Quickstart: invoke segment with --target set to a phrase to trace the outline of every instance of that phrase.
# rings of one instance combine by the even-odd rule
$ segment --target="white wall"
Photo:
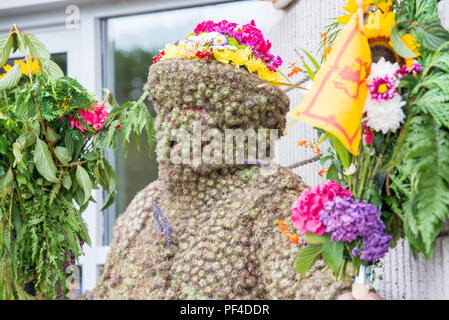
[[[449,237],[442,237],[437,240],[436,250],[433,259],[427,262],[421,255],[416,261],[412,256],[406,241],[402,241],[382,260],[383,266],[376,271],[376,275],[382,275],[383,280],[377,280],[374,285],[379,294],[388,299],[449,299]],[[276,24],[268,35],[272,41],[275,52],[284,58],[285,63],[282,70],[286,71],[287,62],[299,61],[294,49],[305,49],[311,53],[316,53],[321,39],[320,34],[329,23],[329,19],[340,15],[342,11],[341,7],[345,4],[347,0],[293,0],[292,4],[284,9],[284,18]],[[315,132],[311,126],[298,122],[290,130],[287,135],[278,141],[276,161],[284,166],[309,157],[311,153],[306,154],[303,149],[296,147],[298,140],[309,140],[315,136]],[[322,179],[316,174],[320,168],[319,163],[313,163],[294,171],[302,176],[308,184],[313,185],[320,183]],[[444,0],[439,5],[440,16],[446,28],[449,28],[449,0]],[[296,89],[288,93],[291,100],[291,108],[295,107],[304,96]]]

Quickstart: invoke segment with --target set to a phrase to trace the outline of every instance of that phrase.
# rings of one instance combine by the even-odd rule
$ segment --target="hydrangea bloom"
[[[323,234],[326,228],[320,220],[320,211],[323,209],[326,202],[331,201],[338,196],[344,197],[345,196],[349,197],[353,194],[348,190],[344,190],[341,185],[334,181],[331,181],[324,184],[318,185],[312,188],[305,189],[301,194],[301,196],[293,203],[291,220],[292,219],[294,225],[301,233],[303,235],[307,232],[312,232],[319,235]]]
[[[355,201],[350,197],[342,197],[338,196],[324,205],[324,209],[320,213],[320,219],[326,227],[325,232],[330,233],[332,241],[336,242],[340,241],[347,242],[352,242],[360,237],[362,239],[363,249],[355,248],[351,254],[355,255],[361,254],[360,258],[366,261],[371,261],[376,260],[384,256],[388,249],[391,238],[391,236],[384,233],[385,226],[380,217],[381,213],[374,205],[364,203],[359,200]]]

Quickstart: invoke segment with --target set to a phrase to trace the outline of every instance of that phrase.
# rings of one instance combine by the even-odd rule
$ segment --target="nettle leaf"
[[[306,232],[304,235],[304,240],[306,243],[313,244],[317,244],[322,245],[324,242],[326,238],[326,237],[322,235],[318,235],[312,232]]]
[[[64,77],[64,74],[60,67],[53,61],[49,59],[44,59],[46,60],[41,60],[41,63],[42,67],[53,80],[60,79],[58,78]]]
[[[48,139],[53,143],[51,144],[56,144],[61,138],[61,136],[57,133],[56,132],[52,127],[48,126],[47,127],[47,133]]]
[[[0,67],[2,67],[7,61],[9,57],[11,49],[12,49],[13,45],[13,39],[11,35],[9,34],[0,38]]]
[[[35,56],[39,59],[50,59],[50,54],[43,43],[34,35],[29,33],[24,35],[24,40],[30,51],[31,55]]]
[[[296,260],[296,267],[298,271],[299,272],[303,275],[314,265],[320,256],[321,256],[323,247],[322,245],[310,244],[310,245],[303,247],[300,251]]]
[[[416,56],[404,43],[401,38],[401,33],[399,30],[398,25],[395,25],[391,30],[391,41],[393,45],[394,50],[398,53],[397,54],[404,58],[416,58]]]
[[[429,50],[434,51],[438,50],[443,44],[449,41],[449,33],[441,24],[438,18],[434,17],[426,20],[422,22],[416,26],[415,30],[422,46]]]
[[[67,174],[63,176],[62,180],[62,184],[65,189],[70,190],[72,184],[72,180],[69,174]]]
[[[56,175],[57,169],[53,161],[52,156],[49,149],[47,144],[41,139],[37,138],[36,145],[34,152],[34,162],[39,173],[47,180],[54,183],[58,182]]]
[[[57,158],[58,158],[59,161],[64,164],[68,164],[71,160],[71,153],[66,147],[58,146],[54,149]]]
[[[10,69],[2,79],[0,79],[0,90],[6,90],[11,88],[17,85],[20,79],[21,75],[21,73],[20,64],[16,64]]]
[[[333,271],[334,275],[338,273],[343,263],[343,255],[344,247],[341,241],[337,242],[333,242],[330,237],[326,237],[323,244],[323,250],[322,254],[324,259],[326,263],[330,268]]]
[[[89,176],[87,172],[82,166],[78,165],[77,167],[76,176],[76,180],[81,187],[84,193],[84,200],[80,203],[84,205],[89,199],[90,199],[92,190],[92,184]]]

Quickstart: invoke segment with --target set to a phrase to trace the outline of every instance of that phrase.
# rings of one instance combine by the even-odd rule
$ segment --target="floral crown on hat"
[[[193,32],[184,39],[180,40],[173,44],[167,44],[153,60],[153,64],[165,59],[176,58],[215,60],[225,64],[231,63],[237,68],[243,67],[251,73],[255,73],[264,80],[269,81],[279,81],[279,75],[277,69],[282,64],[282,60],[279,56],[275,56],[270,52],[271,46],[271,42],[263,37],[261,30],[256,27],[253,19],[250,23],[239,27],[237,23],[232,23],[225,20],[217,23],[211,20],[201,22],[197,25]]]

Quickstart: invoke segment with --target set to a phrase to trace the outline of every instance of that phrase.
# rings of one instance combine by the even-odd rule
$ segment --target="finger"
[[[355,299],[351,293],[344,293],[340,295],[337,299],[338,300],[355,300]]]
[[[367,295],[360,299],[361,300],[385,300],[379,296],[375,293],[373,292],[369,292]]]

